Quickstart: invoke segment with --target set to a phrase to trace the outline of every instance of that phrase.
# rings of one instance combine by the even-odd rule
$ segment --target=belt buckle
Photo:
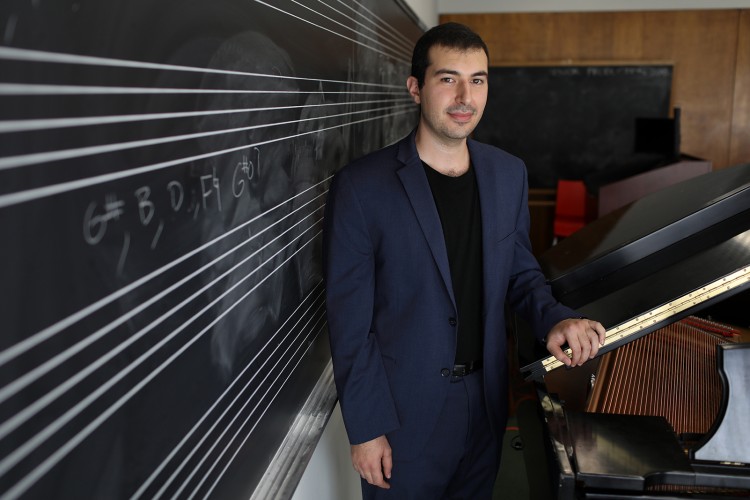
[[[454,365],[452,373],[453,376],[463,377],[469,373],[469,369],[467,365],[461,364],[457,365]]]
[[[481,360],[475,360],[477,361],[465,362],[467,363],[454,364],[451,372],[452,376],[461,377],[471,374],[481,368],[482,364]]]

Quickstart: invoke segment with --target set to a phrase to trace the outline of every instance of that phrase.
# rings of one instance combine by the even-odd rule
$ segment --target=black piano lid
[[[645,197],[596,221],[565,239],[541,256],[540,263],[558,300],[576,309],[583,315],[601,322],[607,330],[607,341],[600,355],[750,287],[750,164],[725,169],[694,178]],[[548,371],[563,365],[550,356],[521,368],[528,378],[540,378]]]
[[[593,281],[601,279],[602,275],[625,266],[667,247],[678,241],[750,209],[750,164],[723,169],[690,179],[644,197],[593,222],[551,248],[540,259],[540,264],[549,282],[557,293],[566,293]]]

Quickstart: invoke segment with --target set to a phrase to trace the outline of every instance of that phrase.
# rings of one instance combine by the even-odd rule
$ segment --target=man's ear
[[[418,82],[417,78],[413,76],[408,76],[406,84],[407,84],[407,88],[415,103],[420,104],[421,103],[420,98],[420,91]]]

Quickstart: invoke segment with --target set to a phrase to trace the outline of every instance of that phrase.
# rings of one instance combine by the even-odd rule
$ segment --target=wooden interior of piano
[[[639,491],[627,495],[637,498],[650,498],[650,494],[726,496],[750,497],[750,463],[705,463],[695,460],[693,453],[720,425],[728,390],[717,359],[717,344],[750,344],[750,329],[723,320],[736,321],[739,303],[750,304],[750,290],[735,297],[729,307],[724,304],[668,325],[574,369],[560,369],[549,372],[538,386],[540,399],[553,398],[555,407],[545,418],[557,412],[557,420],[564,420],[564,433],[569,442],[563,444],[571,462],[568,479],[586,491],[585,498],[611,498],[612,491]],[[695,474],[713,474],[714,470],[740,479],[708,486],[695,484]],[[750,446],[750,419],[738,439]],[[710,319],[714,310],[720,313],[720,322]],[[552,423],[558,432],[560,422]]]
[[[716,344],[750,342],[750,330],[694,316],[690,316],[625,345],[575,369],[550,371],[544,378],[547,391],[558,395],[563,402],[566,410],[577,411],[663,416],[669,422],[687,450],[710,429],[719,411],[722,399],[722,385],[716,361]]]

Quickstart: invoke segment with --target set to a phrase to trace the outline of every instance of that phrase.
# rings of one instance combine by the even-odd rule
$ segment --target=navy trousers
[[[393,449],[393,467],[389,490],[373,486],[362,480],[363,500],[397,499],[402,500],[490,500],[500,461],[500,441],[502,437],[496,438],[492,435],[485,406],[481,370],[462,377],[452,377],[449,392],[436,427],[423,452],[415,460],[399,461],[399,450]]]

